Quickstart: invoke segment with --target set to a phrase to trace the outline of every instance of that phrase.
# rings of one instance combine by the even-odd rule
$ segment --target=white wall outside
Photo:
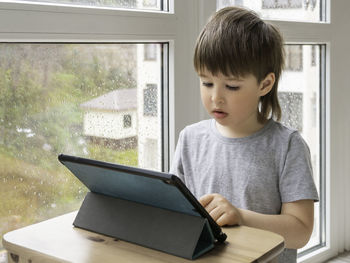
[[[132,137],[137,135],[137,113],[135,109],[131,111],[110,112],[102,111],[89,111],[85,112],[84,117],[84,135],[89,136],[120,140],[118,139],[122,139]],[[131,115],[131,127],[124,128],[124,115]]]

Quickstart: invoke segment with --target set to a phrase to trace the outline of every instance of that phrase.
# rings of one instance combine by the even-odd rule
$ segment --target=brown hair
[[[253,74],[259,83],[271,72],[275,74],[275,82],[273,87],[269,93],[264,96],[260,97],[259,113],[258,116],[260,122],[263,122],[269,118],[274,116],[279,121],[281,117],[281,109],[279,104],[277,95],[278,81],[284,66],[284,56],[283,39],[278,29],[274,26],[261,20],[257,14],[250,10],[237,7],[227,7],[218,11],[213,15],[200,34],[196,43],[194,55],[194,66],[197,72],[199,73],[206,69],[215,75],[219,72],[227,76],[243,77],[248,74]]]

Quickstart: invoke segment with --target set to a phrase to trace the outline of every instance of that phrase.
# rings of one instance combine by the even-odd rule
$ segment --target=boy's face
[[[237,78],[233,76],[226,76],[220,73],[214,76],[211,72],[205,70],[199,74],[201,85],[200,84],[201,98],[204,106],[210,115],[215,118],[218,124],[231,131],[248,132],[254,130],[259,125],[258,118],[258,105],[260,96],[266,95],[262,82],[258,84],[256,77],[250,74],[243,77]]]

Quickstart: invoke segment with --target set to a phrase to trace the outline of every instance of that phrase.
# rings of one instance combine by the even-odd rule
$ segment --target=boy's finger
[[[223,226],[228,224],[228,218],[226,214],[225,213],[221,215],[216,221],[216,222],[219,226]]]
[[[232,218],[232,216],[228,216],[228,214],[227,213],[223,213],[216,221],[217,224],[221,226],[230,225],[239,225],[239,219],[235,214]]]
[[[214,199],[206,205],[205,208],[206,209],[208,213],[210,213],[215,209],[218,207],[216,203],[215,205],[215,201]]]
[[[207,194],[209,195],[202,196],[199,200],[200,204],[204,207],[205,207],[213,200],[214,196],[211,194]]]
[[[210,215],[214,220],[215,221],[216,221],[224,215],[224,211],[218,207],[215,207],[214,209],[209,212],[210,211],[208,211]]]

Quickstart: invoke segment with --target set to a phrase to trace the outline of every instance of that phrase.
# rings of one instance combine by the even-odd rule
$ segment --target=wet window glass
[[[164,105],[160,95],[163,85],[160,81],[162,64],[161,57],[162,44],[155,44],[158,60],[144,61],[144,44],[14,44],[2,43],[0,47],[0,213],[0,238],[6,232],[78,209],[87,190],[65,167],[58,162],[57,156],[61,153],[156,170],[162,170],[162,119],[162,110]],[[145,104],[148,113],[145,117]],[[148,91],[145,97],[145,86]]]
[[[282,118],[281,122],[290,128],[298,130],[306,141],[310,149],[314,179],[321,201],[315,204],[315,214],[314,229],[310,240],[308,244],[302,251],[320,244],[324,241],[324,222],[322,219],[324,212],[323,195],[326,195],[322,190],[322,182],[324,175],[322,153],[323,150],[322,145],[323,138],[324,116],[322,115],[324,111],[323,97],[324,93],[322,79],[323,70],[322,63],[324,59],[321,51],[324,47],[321,45],[286,45],[285,49],[287,58],[285,71],[282,75],[279,85],[279,100],[282,111]]]
[[[296,21],[319,22],[325,20],[325,1],[321,0],[217,0],[217,9],[220,9],[224,7],[234,5],[239,6],[243,6],[253,10],[260,14],[263,18],[268,19],[287,20]]]

